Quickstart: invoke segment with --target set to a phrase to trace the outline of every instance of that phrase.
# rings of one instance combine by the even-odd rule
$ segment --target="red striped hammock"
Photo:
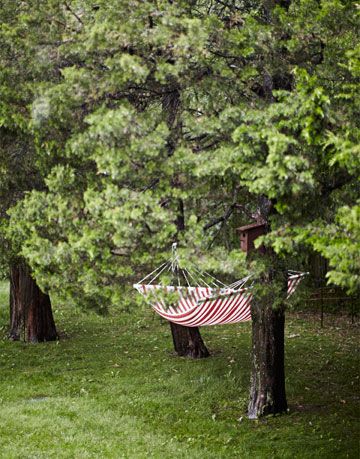
[[[155,312],[168,321],[184,326],[193,327],[237,323],[251,320],[251,302],[253,295],[250,288],[242,288],[248,278],[244,278],[243,282],[239,281],[233,285],[241,285],[234,288],[230,287],[216,288],[197,286],[199,287],[168,286],[148,284],[134,284],[134,287],[149,301]],[[288,297],[292,295],[305,274],[292,272],[288,277]],[[170,306],[166,305],[166,296],[175,295],[176,301]]]

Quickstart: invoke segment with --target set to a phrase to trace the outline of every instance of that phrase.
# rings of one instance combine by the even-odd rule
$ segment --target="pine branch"
[[[78,15],[79,14],[75,13],[67,2],[64,2],[64,3],[66,10],[70,12],[77,20],[77,21],[83,25],[84,25],[83,21],[82,20]]]

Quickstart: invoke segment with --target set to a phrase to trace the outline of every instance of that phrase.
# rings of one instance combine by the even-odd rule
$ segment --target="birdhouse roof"
[[[254,223],[252,224],[251,224],[239,227],[238,229],[237,227],[237,231],[242,232],[246,231],[250,231],[250,230],[265,226],[265,224],[263,223]]]

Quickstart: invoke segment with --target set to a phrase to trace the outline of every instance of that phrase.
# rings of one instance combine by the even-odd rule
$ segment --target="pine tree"
[[[335,268],[329,274],[331,281],[352,289],[359,288],[359,267],[357,258],[359,153],[358,148],[358,105],[356,101],[359,78],[358,15],[352,2],[323,1],[265,2],[129,2],[98,1],[95,7],[81,1],[69,3],[64,13],[73,26],[64,29],[58,54],[61,64],[59,81],[41,86],[31,106],[40,165],[48,172],[45,191],[33,191],[11,211],[10,233],[45,289],[57,289],[69,299],[80,294],[87,307],[105,307],[109,303],[119,303],[124,293],[121,284],[131,284],[137,275],[165,258],[171,242],[178,239],[184,257],[196,257],[210,245],[206,259],[210,269],[232,270],[231,260],[245,263],[228,234],[250,218],[265,223],[266,235],[259,241],[265,248],[262,255],[253,253],[246,262],[257,283],[253,308],[253,363],[249,417],[285,411],[284,335],[287,256],[297,257],[307,247],[320,251]],[[345,253],[340,249],[336,228],[346,228],[348,236],[339,242],[351,248]]]

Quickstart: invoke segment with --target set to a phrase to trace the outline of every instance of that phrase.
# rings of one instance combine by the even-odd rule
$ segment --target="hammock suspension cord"
[[[234,323],[251,320],[251,301],[253,297],[252,284],[246,288],[246,284],[253,275],[249,275],[228,285],[217,279],[206,271],[202,272],[195,266],[180,268],[179,257],[177,253],[177,246],[175,242],[172,246],[172,257],[147,275],[138,283],[133,286],[140,294],[144,296],[158,314],[170,322],[185,326],[193,327]],[[298,271],[288,271],[288,297],[292,295],[300,282],[307,273],[302,273]],[[177,280],[177,285],[163,285],[160,276],[167,273],[171,274],[173,278]],[[167,294],[170,299],[170,305],[165,301]],[[186,286],[182,285],[182,280],[186,282]],[[177,299],[174,303],[174,294]]]

